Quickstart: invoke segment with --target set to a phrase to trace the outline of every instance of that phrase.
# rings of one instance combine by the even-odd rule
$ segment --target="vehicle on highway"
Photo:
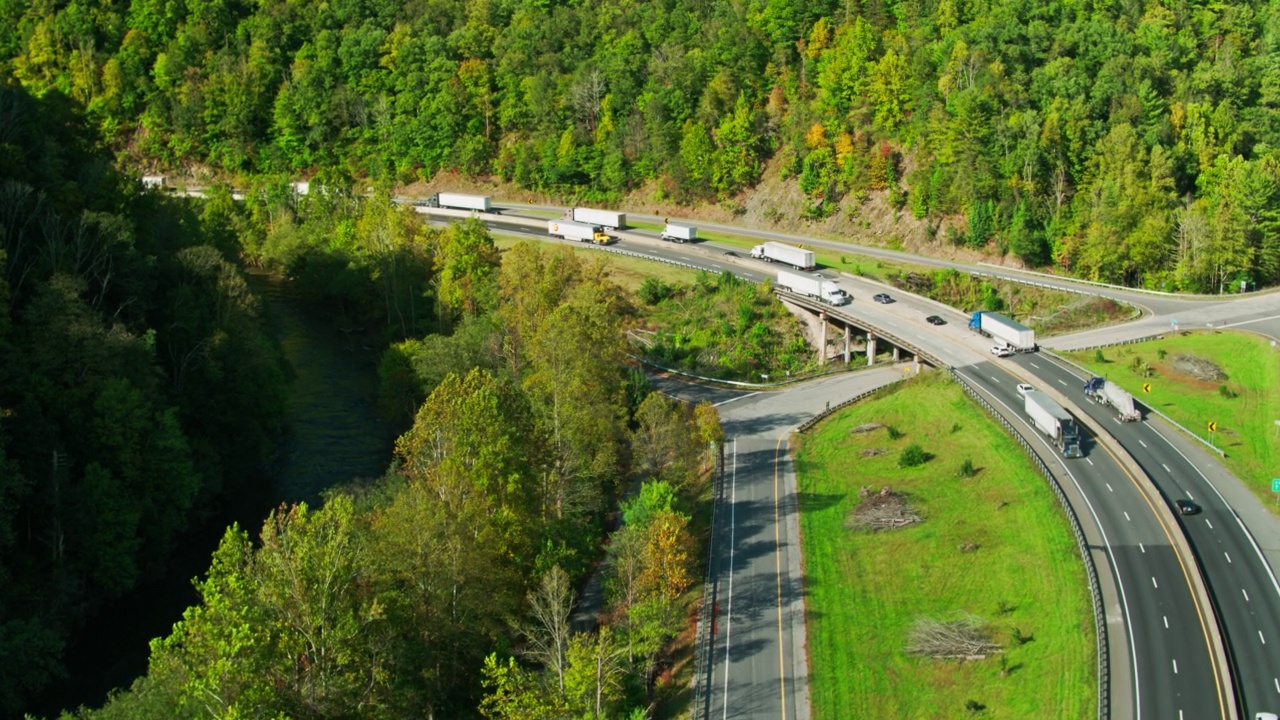
[[[608,230],[626,229],[626,214],[613,211],[577,207],[572,209],[571,216],[572,221],[585,224],[598,225]]]
[[[947,324],[945,320],[939,316],[935,315],[931,315],[926,318],[927,322],[933,325],[942,325]]]
[[[1119,418],[1122,422],[1129,422],[1141,420],[1141,413],[1136,409],[1134,397],[1114,382],[1105,379],[1101,377],[1092,377],[1083,387],[1085,394],[1096,403],[1113,407],[1117,411]]]
[[[490,196],[484,196],[442,192],[434,195],[427,201],[430,206],[439,208],[472,210],[486,213],[492,210]]]
[[[1180,514],[1185,515],[1191,515],[1198,514],[1201,510],[1200,506],[1192,501],[1184,499],[1177,499],[1175,503]]]
[[[598,226],[561,220],[550,220],[548,224],[548,234],[553,238],[576,240],[582,242],[591,242],[602,245],[608,244],[614,239]]]
[[[1014,351],[1006,345],[993,345],[990,351],[993,355],[1000,357],[1009,357],[1013,355]]]
[[[1082,457],[1079,430],[1073,417],[1055,401],[1043,392],[1032,390],[1024,393],[1024,409],[1033,426],[1052,440],[1066,458],[1075,458]]]
[[[1034,390],[1033,386],[1029,384],[1025,383],[1019,383],[1016,387],[1017,396],[1025,398],[1026,393],[1030,391]]]
[[[1280,720],[1280,715],[1272,713],[1266,712],[1260,712],[1255,715],[1255,720]]]
[[[665,241],[672,241],[678,243],[697,242],[697,227],[667,223],[664,228],[661,234],[661,239]]]
[[[754,247],[750,253],[751,257],[769,262],[781,262],[803,271],[813,271],[816,267],[815,254],[811,251],[776,242],[770,241]]]
[[[888,304],[894,302],[893,298],[886,293],[878,293],[873,296],[873,300],[878,303],[883,304]]]
[[[1035,352],[1038,348],[1035,339],[1035,334],[1033,330],[1021,324],[1002,314],[988,311],[976,311],[969,322],[970,329],[986,337],[992,338],[1018,352]]]
[[[820,278],[811,278],[798,274],[785,271],[780,271],[777,276],[776,287],[818,299],[822,302],[835,306],[848,304],[853,299],[837,282]]]

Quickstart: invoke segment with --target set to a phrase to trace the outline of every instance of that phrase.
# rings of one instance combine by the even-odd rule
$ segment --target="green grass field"
[[[1017,445],[947,376],[929,375],[835,415],[802,438],[797,455],[807,599],[809,668],[814,716],[819,720],[854,718],[955,718],[967,716],[967,700],[984,705],[983,718],[1089,718],[1096,713],[1095,632],[1085,573],[1065,518],[1047,485]],[[904,653],[908,629],[917,617],[947,618],[958,611],[986,618],[1005,650],[1004,657],[970,661],[920,659]],[[885,534],[846,530],[845,519],[860,502],[858,488],[904,490],[926,519],[922,524]],[[916,442],[935,457],[921,466],[901,470],[896,464],[902,448]],[[885,429],[854,435],[849,430],[864,423],[891,425],[905,434],[891,441]],[[979,471],[974,477],[960,480],[958,470],[967,457]],[[865,460],[859,452],[873,448],[890,451]],[[1013,640],[1015,630],[1034,639],[1021,645]],[[977,543],[977,551],[961,552],[964,543]]]
[[[1108,377],[1143,401],[1165,413],[1201,437],[1208,439],[1207,422],[1217,421],[1213,442],[1228,453],[1224,464],[1274,510],[1271,478],[1280,477],[1280,443],[1274,423],[1280,416],[1280,355],[1266,339],[1246,333],[1217,331],[1173,334],[1162,339],[1101,350],[1106,361],[1099,363],[1093,351],[1063,354],[1099,375]],[[1228,375],[1225,381],[1209,381],[1189,375],[1172,366],[1177,354],[1193,355],[1213,361]],[[1142,384],[1151,383],[1151,394],[1142,393]],[[1143,368],[1149,364],[1150,377]],[[1227,396],[1218,387],[1226,386]]]

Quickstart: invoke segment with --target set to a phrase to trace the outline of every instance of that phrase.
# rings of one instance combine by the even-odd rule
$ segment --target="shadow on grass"
[[[798,507],[801,512],[815,512],[827,509],[837,504],[845,498],[848,494],[840,493],[830,493],[798,492]]]

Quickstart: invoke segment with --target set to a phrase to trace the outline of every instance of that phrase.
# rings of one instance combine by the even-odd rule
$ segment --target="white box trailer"
[[[463,209],[484,212],[491,212],[490,196],[484,196],[442,192],[435,196],[435,206],[442,208]]]
[[[800,294],[819,299],[822,302],[835,306],[845,305],[851,302],[851,296],[835,281],[809,277],[785,271],[779,271],[776,286]]]
[[[781,243],[771,241],[752,248],[751,257],[757,259],[762,259],[768,262],[779,262],[790,265],[800,270],[813,270],[816,266],[815,256],[813,252]]]
[[[1117,411],[1119,418],[1122,422],[1129,422],[1141,420],[1141,415],[1135,404],[1135,398],[1117,384],[1113,382],[1100,377],[1092,377],[1084,386],[1085,394],[1099,404],[1110,406]]]
[[[573,208],[572,213],[572,221],[600,226],[607,229],[614,230],[626,227],[626,214],[612,211],[586,208]]]
[[[610,237],[598,226],[562,220],[550,220],[548,224],[548,233],[554,238],[576,240],[582,242],[592,242],[603,245],[610,241]]]
[[[697,228],[693,226],[689,226],[667,223],[664,228],[661,235],[661,240],[672,241],[679,243],[694,242],[697,240]]]
[[[988,311],[977,311],[973,315],[969,324],[970,329],[1002,342],[1012,349],[1018,352],[1032,352],[1037,349],[1035,334],[1033,330],[1001,314]]]
[[[1073,458],[1082,456],[1078,428],[1073,417],[1048,395],[1040,391],[1030,390],[1024,394],[1024,410],[1035,427],[1049,438],[1061,451],[1064,457]]]

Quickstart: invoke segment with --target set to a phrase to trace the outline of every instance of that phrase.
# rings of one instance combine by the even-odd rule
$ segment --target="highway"
[[[991,342],[966,330],[966,316],[926,299],[891,292],[898,301],[887,305],[859,301],[827,312],[844,315],[892,332],[930,352],[936,352],[989,397],[1035,444],[1050,467],[1061,468],[1083,501],[1076,511],[1084,523],[1095,523],[1107,562],[1098,569],[1110,572],[1118,593],[1118,606],[1108,607],[1108,624],[1114,634],[1128,634],[1128,668],[1112,663],[1112,682],[1116,687],[1113,717],[1191,718],[1226,718],[1228,700],[1220,690],[1220,669],[1216,667],[1208,634],[1213,620],[1208,608],[1198,608],[1189,586],[1194,567],[1183,567],[1174,551],[1171,533],[1122,466],[1096,439],[1086,437],[1084,458],[1065,460],[1026,420],[1015,387],[1022,379],[1012,374],[1008,361],[992,359],[985,351]],[[869,281],[849,280],[854,297],[865,298],[885,289]],[[925,315],[940,314],[949,324],[937,328],[924,323]],[[1072,387],[1051,382],[1049,388],[1062,393]],[[1128,697],[1132,709],[1117,705],[1122,697]],[[1035,355],[1023,359],[1039,362]]]
[[[983,354],[988,343],[963,330],[967,317],[930,301],[890,290],[901,301],[885,307],[859,301],[844,309],[867,326],[880,328],[929,351],[960,370],[1012,418],[1022,418],[1014,384],[1028,377],[1065,395],[1110,431],[1167,498],[1192,497],[1204,507],[1204,514],[1179,519],[1197,552],[1225,630],[1243,704],[1251,712],[1276,709],[1280,699],[1280,680],[1265,643],[1280,643],[1280,590],[1252,536],[1195,465],[1149,422],[1121,426],[1108,411],[1082,400],[1081,380],[1042,354],[996,361]],[[1080,516],[1096,525],[1115,587],[1120,604],[1108,608],[1108,624],[1128,641],[1129,708],[1113,707],[1114,717],[1228,717],[1233,698],[1223,696],[1211,643],[1212,609],[1196,604],[1189,583],[1199,568],[1182,566],[1169,533],[1180,531],[1158,519],[1168,509],[1155,507],[1120,464],[1099,442],[1090,441],[1083,459],[1064,461],[1051,455],[1051,463],[1061,466],[1081,498]],[[789,476],[778,436],[773,438],[773,462],[768,462],[770,437],[736,433],[743,480],[741,505],[732,493],[727,501],[730,516],[743,512],[745,538],[732,538],[726,545],[735,555],[723,573],[728,585],[737,584],[741,593],[736,621],[718,625],[716,670],[724,671],[725,688],[710,699],[726,716],[795,717],[802,672],[796,668],[796,636],[803,638],[802,616],[789,638],[785,630],[799,594],[788,590],[798,579],[783,570],[795,540],[786,527],[785,490],[773,494],[778,523],[768,523],[768,481],[785,489]],[[1280,319],[1280,296],[1182,298],[1109,291],[1102,293],[1141,305],[1148,313],[1137,322],[1058,339],[1058,347],[1078,347],[1163,331],[1176,319],[1180,327],[1252,325],[1263,327]],[[709,244],[682,246],[625,237],[616,248],[648,256],[680,259],[713,272],[728,270],[753,281],[771,273],[769,268],[733,255],[742,251]],[[761,400],[735,400],[756,414],[738,421],[780,432],[791,425],[761,421]],[[864,280],[845,277],[855,297],[865,298],[886,288]],[[757,542],[772,527],[775,534],[772,571]],[[951,322],[940,329],[922,323],[925,314],[940,314]],[[773,629],[767,612],[768,584],[775,583]],[[741,646],[731,639],[735,626],[744,635]],[[778,682],[776,705],[766,687]],[[821,241],[779,236],[813,246]],[[787,693],[787,667],[796,679]],[[724,228],[739,234],[777,235]],[[760,398],[791,396],[797,389]],[[520,230],[545,239],[541,232]]]
[[[1044,383],[1058,383],[1077,404],[1079,409],[1104,424],[1158,487],[1172,509],[1174,499],[1191,499],[1203,508],[1202,514],[1178,517],[1197,555],[1224,630],[1235,668],[1234,676],[1247,716],[1280,707],[1280,615],[1280,585],[1250,533],[1212,483],[1171,440],[1168,428],[1163,431],[1148,421],[1121,423],[1112,409],[1088,401],[1082,392],[1083,377],[1050,357],[1022,355],[1011,360]]]

